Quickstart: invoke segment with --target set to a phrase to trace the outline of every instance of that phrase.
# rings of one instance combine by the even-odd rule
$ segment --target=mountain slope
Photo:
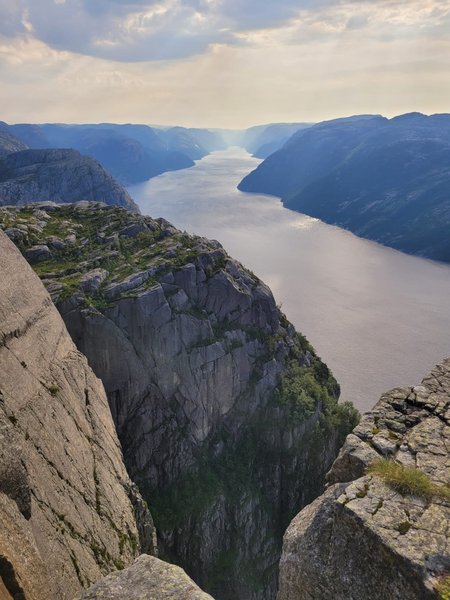
[[[265,158],[279,149],[288,141],[290,137],[298,131],[310,127],[310,124],[304,123],[276,123],[267,125],[253,127],[246,130],[243,136],[242,144],[248,152],[259,158]]]
[[[194,165],[194,160],[198,160],[214,150],[223,149],[225,145],[219,134],[207,130],[176,127],[168,129],[158,129],[138,124],[122,124],[103,123],[80,125],[53,124],[33,125],[27,124],[3,125],[4,131],[15,136],[33,149],[62,148],[71,148],[96,159],[109,172],[122,183],[127,185],[143,181],[167,171],[188,168]]]
[[[317,124],[294,134],[282,148],[267,158],[252,172],[243,179],[238,186],[240,190],[249,192],[268,193],[286,198],[291,196],[307,185],[323,176],[337,166],[359,144],[360,136],[376,129],[384,124],[388,120],[378,116],[362,116],[335,120]]]
[[[141,549],[154,551],[153,528],[149,514],[126,472],[103,386],[73,343],[60,316],[41,282],[9,239],[0,231],[0,438],[0,594],[2,598],[26,598],[30,600],[71,600],[79,590],[108,573],[132,562]],[[134,510],[139,516],[139,529],[147,534],[140,537]]]
[[[44,201],[67,202],[79,200],[94,200],[126,207],[131,210],[139,211],[137,207],[126,191],[94,160],[81,154],[74,150],[26,150],[6,155],[0,162],[0,205],[15,204],[20,205],[39,200]]]
[[[6,123],[0,122],[0,159],[6,156],[11,153],[23,150],[26,150],[28,146],[22,141],[11,133]]]
[[[182,233],[162,219],[155,220],[114,208],[85,203],[55,207],[39,224],[34,212],[4,210],[0,215],[7,232],[27,223],[19,244],[51,292],[77,346],[87,355],[91,365],[104,382],[129,472],[138,483],[149,504],[158,528],[163,556],[182,565],[199,585],[218,599],[270,600],[275,596],[278,563],[282,533],[292,515],[321,492],[324,476],[346,434],[354,426],[356,413],[349,405],[337,405],[338,386],[325,365],[277,308],[270,290],[256,277],[227,255],[219,243]],[[59,242],[67,236],[67,227],[78,233],[70,249]],[[49,250],[45,256],[35,250],[44,246]]]
[[[429,117],[414,113],[389,120],[378,118],[359,120],[354,119],[320,124],[296,135],[278,152],[271,156],[238,185],[243,191],[258,191],[282,196],[284,206],[349,229],[357,234],[407,252],[450,262],[450,241],[447,234],[450,223],[450,116],[436,115]]]

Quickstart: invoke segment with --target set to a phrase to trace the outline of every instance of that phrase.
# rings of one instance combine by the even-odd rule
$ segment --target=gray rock
[[[31,262],[39,262],[47,260],[52,257],[51,251],[47,245],[40,244],[30,247],[32,248],[27,249],[24,253],[25,258]]]
[[[27,238],[28,237],[27,232],[25,232],[17,227],[6,228],[5,231],[6,235],[15,243],[20,242]]]
[[[135,273],[127,277],[121,281],[115,284],[111,284],[105,288],[104,293],[105,297],[109,298],[113,298],[138,287],[142,285],[149,277],[148,271],[144,271],[139,273]]]
[[[126,207],[132,211],[139,212],[138,208],[124,188],[93,159],[82,155],[75,150],[59,149],[45,149],[43,150],[24,150],[8,154],[4,159],[4,167],[9,175],[0,182],[0,205],[17,204],[27,204],[42,200],[38,207],[45,211],[50,211],[54,208],[48,201],[59,203],[75,202],[81,200],[95,200]]]
[[[213,600],[211,596],[201,591],[199,587],[192,581],[180,567],[166,563],[154,557],[142,555],[138,558],[133,565],[122,571],[112,574],[96,583],[87,591],[79,595],[75,600],[178,600]]]
[[[108,275],[108,271],[104,269],[96,269],[87,273],[82,277],[80,281],[80,285],[81,289],[85,292],[90,293],[97,291],[100,286]]]
[[[118,233],[119,236],[126,237],[134,237],[140,233],[144,232],[148,230],[145,224],[143,223],[134,223],[130,225],[121,229]]]
[[[372,444],[376,450],[380,452],[383,456],[394,456],[397,449],[397,444],[393,441],[389,439],[382,435],[377,435],[372,438]]]
[[[367,474],[367,470],[376,459],[388,456],[406,466],[418,469],[429,478],[431,484],[437,486],[448,484],[450,472],[449,454],[450,424],[441,418],[442,411],[450,403],[450,358],[433,370],[420,386],[404,391],[395,390],[383,396],[348,438],[329,474],[330,489],[300,512],[290,525],[285,535],[280,566],[280,587],[277,600],[311,600],[326,598],[341,600],[377,600],[382,597],[397,600],[438,600],[437,583],[450,571],[450,542],[448,534],[450,519],[450,499],[437,493],[430,497],[397,492],[377,474]],[[405,431],[396,434],[397,440],[389,440],[390,425],[396,414],[401,423],[405,419]]]
[[[67,244],[60,239],[60,238],[53,236],[51,236],[48,241],[48,246],[57,250],[61,250],[65,248]]]

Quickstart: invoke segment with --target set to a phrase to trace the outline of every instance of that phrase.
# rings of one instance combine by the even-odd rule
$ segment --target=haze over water
[[[396,386],[415,385],[438,362],[450,354],[450,266],[407,255],[357,237],[346,231],[287,209],[275,197],[241,192],[235,188],[242,178],[259,164],[260,160],[252,157],[243,149],[232,148],[207,156],[190,169],[166,173],[141,184],[130,186],[129,191],[144,213],[155,217],[164,217],[180,229],[219,240],[230,255],[239,260],[269,285],[282,309],[298,330],[304,333],[339,381],[342,390],[341,399],[352,400],[361,411],[370,408],[384,391]]]

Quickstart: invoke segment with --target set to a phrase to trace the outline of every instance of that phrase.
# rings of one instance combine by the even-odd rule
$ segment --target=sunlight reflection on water
[[[360,409],[370,408],[382,393],[393,386],[417,384],[434,364],[450,354],[450,266],[410,256],[357,237],[346,231],[284,208],[279,199],[266,195],[241,193],[236,187],[240,180],[260,162],[240,148],[211,154],[190,169],[168,173],[128,189],[144,214],[164,217],[181,229],[219,240],[230,254],[244,263],[269,285],[289,318],[308,338],[333,371],[342,387],[342,398],[353,400]]]

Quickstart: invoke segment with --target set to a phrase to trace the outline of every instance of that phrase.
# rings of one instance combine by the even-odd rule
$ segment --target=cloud
[[[126,61],[141,61],[180,58],[200,53],[213,44],[239,44],[243,41],[235,33],[283,25],[296,15],[301,9],[318,9],[330,0],[285,0],[281,2],[267,2],[259,0],[17,0],[0,0],[0,32],[8,36],[23,35],[30,30],[36,38],[54,48],[102,58]]]
[[[428,35],[430,31],[439,30],[448,34],[449,6],[437,0],[331,0],[284,0],[277,2],[261,0],[14,0],[0,0],[0,33],[10,37],[31,35],[55,49],[72,51],[84,55],[127,62],[183,58],[202,53],[215,44],[238,45],[251,42],[254,35],[266,31],[291,31],[297,40],[299,36],[307,42],[326,36],[366,29],[372,31],[378,28],[386,40],[392,35]]]
[[[36,121],[87,122],[100,121],[165,123],[233,127],[273,121],[312,121],[358,113],[382,113],[392,115],[407,111],[438,112],[447,111],[450,92],[450,4],[437,0],[279,0],[101,0],[0,0],[0,103],[3,112],[0,119],[12,121]]]

